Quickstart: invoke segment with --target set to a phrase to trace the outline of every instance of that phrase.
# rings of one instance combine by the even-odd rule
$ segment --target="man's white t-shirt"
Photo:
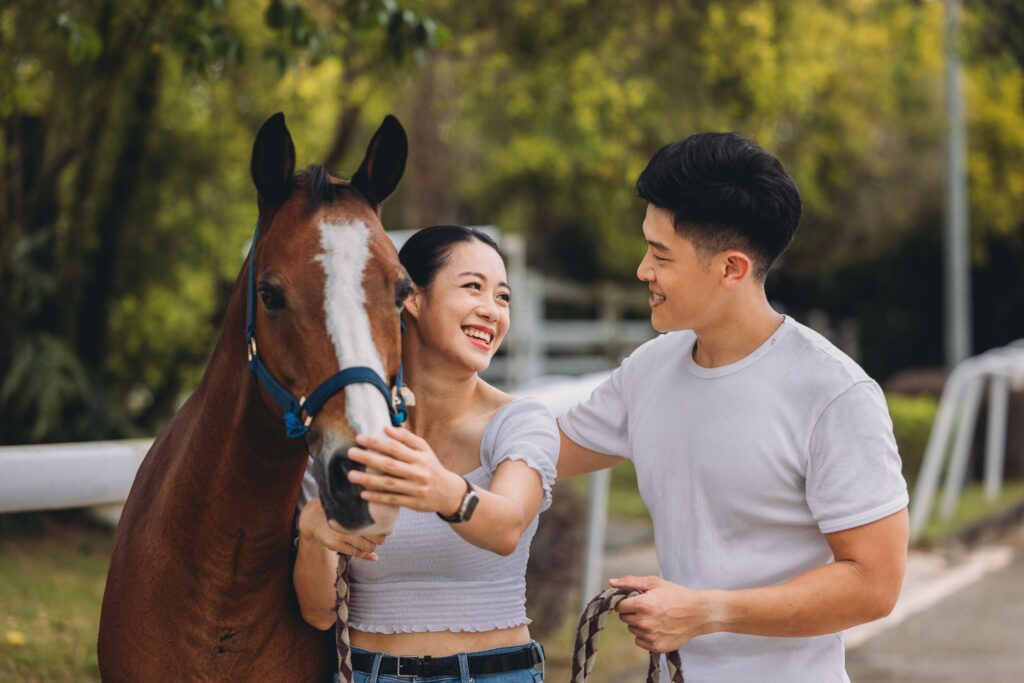
[[[559,418],[560,427],[572,441],[597,452],[629,458],[635,466],[640,493],[653,519],[658,560],[664,579],[696,589],[739,589],[780,583],[834,559],[824,535],[876,521],[908,506],[908,496],[886,403],[880,388],[856,363],[815,332],[787,317],[777,331],[753,353],[732,365],[704,369],[692,359],[695,336],[690,330],[665,334],[639,347],[588,399]],[[680,650],[687,683],[820,683],[848,681],[841,633],[809,638],[764,637],[717,633],[695,638]]]

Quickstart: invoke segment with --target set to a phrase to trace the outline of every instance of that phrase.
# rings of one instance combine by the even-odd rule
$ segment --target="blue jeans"
[[[541,653],[540,671],[536,667],[507,672],[469,677],[467,655],[482,655],[499,654],[516,651],[524,647],[520,645],[459,654],[461,672],[461,676],[423,677],[400,677],[376,674],[376,670],[382,654],[354,647],[352,651],[375,656],[375,664],[371,673],[356,671],[353,679],[354,683],[542,683],[544,679],[544,671],[543,650],[538,647]],[[339,683],[338,673],[333,677],[334,683]]]

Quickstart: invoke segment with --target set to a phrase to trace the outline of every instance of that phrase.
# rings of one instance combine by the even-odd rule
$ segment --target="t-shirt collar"
[[[755,362],[773,348],[781,337],[790,327],[792,323],[789,316],[784,315],[782,322],[773,334],[755,350],[743,358],[733,363],[723,366],[711,368],[701,367],[693,358],[693,352],[697,339],[694,334],[693,343],[685,350],[684,365],[690,373],[700,378],[711,379],[721,377],[739,371]]]

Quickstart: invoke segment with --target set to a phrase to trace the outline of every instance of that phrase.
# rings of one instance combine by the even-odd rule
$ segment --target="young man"
[[[648,247],[636,275],[649,285],[653,327],[664,334],[638,348],[589,399],[560,418],[562,441],[558,470],[563,478],[633,460],[641,494],[652,515],[661,577],[623,577],[611,585],[639,589],[644,594],[621,602],[617,609],[641,648],[660,653],[680,648],[687,683],[815,683],[846,681],[842,630],[889,614],[898,598],[904,572],[908,537],[907,491],[884,397],[877,384],[853,361],[818,334],[770,308],[763,284],[769,267],[791,242],[802,211],[798,191],[778,160],[744,137],[710,132],[661,148],[638,179],[636,191],[648,204],[643,231]]]

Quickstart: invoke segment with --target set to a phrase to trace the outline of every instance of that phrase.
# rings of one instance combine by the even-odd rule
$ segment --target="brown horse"
[[[373,384],[350,384],[322,404],[303,439],[287,438],[275,392],[248,370],[252,350],[286,393],[310,397],[320,382],[353,365],[390,379],[400,367],[399,312],[410,283],[380,222],[380,204],[394,190],[404,170],[408,140],[394,117],[385,118],[352,182],[335,179],[318,166],[296,176],[294,145],[280,113],[265,122],[255,141],[251,168],[258,195],[258,241],[236,282],[223,327],[207,369],[197,389],[156,440],[138,472],[118,528],[103,602],[98,647],[100,671],[104,681],[325,681],[336,664],[332,638],[302,621],[292,583],[293,515],[308,454],[313,456],[325,510],[345,527],[377,534],[391,529],[397,509],[365,503],[345,478],[344,454],[357,432],[381,432],[389,420],[389,406]],[[247,340],[247,300],[257,346]]]

